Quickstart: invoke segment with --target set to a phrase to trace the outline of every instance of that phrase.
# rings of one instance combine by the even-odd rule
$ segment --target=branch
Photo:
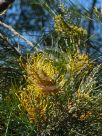
[[[32,43],[31,41],[30,43],[30,41],[26,39],[12,28],[12,27],[0,21],[0,29],[1,27],[0,32],[1,34],[8,37],[13,37],[19,38],[19,39],[24,41],[27,45],[33,48],[35,48],[36,51],[38,49],[35,47],[34,46]],[[15,41],[17,45],[19,43]],[[8,33],[10,33],[9,36],[8,35]],[[3,31],[6,30],[8,31]]]
[[[102,54],[102,52],[99,48],[95,46],[90,42],[87,44],[91,47],[89,48],[92,48],[101,54]]]
[[[15,48],[11,45],[6,37],[4,37],[0,32],[0,41],[4,46],[12,48],[19,57],[21,55],[19,51],[17,50],[15,49],[17,48]]]
[[[12,46],[7,37],[4,37],[0,32],[0,40],[1,44],[7,48],[8,47],[9,47],[13,50],[11,51],[15,51],[13,52],[19,57],[23,55],[13,46]],[[26,61],[26,59],[22,57],[22,59],[25,63]]]
[[[97,0],[93,0],[92,6],[91,9],[89,18],[90,18],[87,30],[88,35],[87,36],[87,40],[88,38],[87,43],[87,50],[88,54],[90,51],[89,48],[90,48],[89,44],[90,46],[90,40],[89,40],[91,35],[91,31],[93,23],[93,18],[92,20],[93,16],[94,8],[96,4]]]

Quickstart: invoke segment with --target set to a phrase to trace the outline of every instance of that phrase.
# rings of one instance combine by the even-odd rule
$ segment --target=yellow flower
[[[40,118],[45,120],[46,116],[45,116],[48,103],[48,95],[53,94],[54,94],[60,91],[59,87],[57,86],[55,78],[57,74],[57,71],[53,64],[53,62],[41,53],[39,53],[35,56],[31,56],[31,57],[26,64],[25,69],[27,77],[26,76],[27,83],[26,87],[24,87],[19,95],[20,102],[22,106],[26,111],[28,115],[30,122],[35,122],[37,118]]]
[[[83,53],[84,54],[78,53],[77,53],[73,56],[71,56],[71,57],[67,65],[67,66],[71,73],[77,73],[81,71],[82,69],[87,67],[88,68],[92,67],[91,66],[90,62],[89,64],[89,59],[87,54]]]
[[[87,35],[87,31],[85,30],[81,27],[73,26],[70,24],[65,22],[62,16],[63,15],[58,15],[54,17],[55,27],[56,32],[60,33],[58,34],[63,34],[67,37],[73,37],[71,38],[76,40],[76,38],[81,37],[85,37]]]
[[[34,108],[32,104],[31,97],[30,99],[29,94],[26,93],[28,92],[22,91],[20,94],[19,98],[21,103],[21,106],[24,107],[24,108],[27,112],[30,122],[33,122],[35,119],[35,112]]]
[[[89,118],[92,114],[93,113],[89,111],[84,113],[80,116],[79,120],[83,121]]]
[[[77,100],[76,100],[78,103],[83,101],[83,103],[86,99],[88,103],[88,101],[91,101],[93,100],[93,97],[91,97],[89,92],[84,92],[86,91],[82,92],[79,90],[76,92],[76,96]]]
[[[30,87],[32,87],[35,92],[38,93],[38,92],[41,93],[41,92],[47,94],[51,93],[55,93],[58,92],[59,89],[58,88],[56,84],[56,81],[54,80],[57,74],[57,71],[53,64],[53,62],[45,57],[44,55],[40,53],[41,54],[39,54],[35,57],[33,58],[31,62],[27,63],[25,70],[26,70],[27,74],[28,82],[31,84],[27,86]]]
[[[46,99],[43,99],[43,96],[39,95],[35,95],[35,94],[31,92],[31,91],[30,89],[28,93],[28,91],[23,91],[19,94],[19,98],[21,105],[25,110],[27,113],[29,120],[31,123],[35,122],[38,117],[44,119],[45,119],[45,114],[47,106],[48,101],[47,97]]]

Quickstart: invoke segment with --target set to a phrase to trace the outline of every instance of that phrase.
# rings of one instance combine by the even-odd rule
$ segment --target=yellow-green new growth
[[[86,30],[81,27],[73,26],[70,24],[65,22],[62,16],[63,15],[57,15],[59,16],[55,16],[54,20],[55,24],[55,28],[56,32],[59,32],[57,33],[62,34],[67,37],[73,37],[74,39],[79,38],[81,38],[87,35],[87,34]]]

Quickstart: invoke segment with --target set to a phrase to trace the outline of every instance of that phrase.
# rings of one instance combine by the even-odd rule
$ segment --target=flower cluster
[[[55,16],[54,20],[55,22],[55,28],[56,32],[58,32],[60,34],[64,34],[64,36],[71,37],[75,38],[73,39],[84,37],[87,33],[85,29],[84,31],[84,29],[80,27],[80,28],[76,26],[73,26],[68,23],[66,23],[61,15],[57,15],[59,16]]]
[[[24,92],[21,92],[19,98],[20,98],[21,106],[24,107],[24,108],[26,111],[28,115],[29,121],[32,122],[35,120],[35,112],[33,104],[32,106],[32,101],[30,97],[29,96],[26,91],[22,91]]]
[[[71,73],[76,73],[80,72],[83,68],[88,67],[86,68],[91,68],[91,64],[88,62],[90,62],[87,54],[83,53],[84,54],[79,53],[75,53],[77,54],[73,54],[75,55],[70,57],[72,58],[69,59],[68,65],[67,66],[69,70],[70,68]]]
[[[55,93],[58,92],[58,89],[56,85],[56,81],[54,80],[57,74],[57,70],[56,69],[53,65],[53,62],[52,61],[47,59],[47,57],[45,57],[42,53],[38,53],[36,57],[33,58],[31,63],[29,63],[26,65],[26,69],[28,81],[31,85],[32,83],[35,91],[37,91],[35,92],[40,94],[42,93],[47,94],[51,93]]]
[[[22,89],[24,90],[20,93],[19,97],[21,105],[25,110],[27,113],[29,120],[31,123],[35,122],[37,118],[45,120],[45,113],[47,106],[47,98],[42,97],[44,96],[34,94],[34,92],[35,91],[31,90],[31,87],[27,87],[29,88],[26,88],[26,90]]]
[[[80,120],[83,121],[89,118],[92,114],[92,112],[88,111],[84,113],[80,116]]]
[[[90,100],[88,101],[92,100],[92,97],[91,97],[89,92],[84,92],[86,91],[82,92],[79,90],[76,92],[76,96],[78,100]]]
[[[26,111],[28,115],[30,122],[34,122],[37,118],[41,119],[45,119],[46,118],[45,116],[48,103],[48,96],[54,94],[56,94],[59,90],[54,79],[57,73],[57,71],[53,65],[51,60],[47,59],[42,53],[39,53],[35,56],[30,56],[33,58],[30,58],[25,67],[26,72],[27,74],[27,78],[26,76],[27,83],[26,87],[22,90],[19,96],[20,101],[22,106]]]

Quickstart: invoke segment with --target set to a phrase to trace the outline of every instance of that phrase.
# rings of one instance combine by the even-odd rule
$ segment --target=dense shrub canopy
[[[0,130],[0,134],[6,136],[44,136],[94,136],[101,136],[102,132],[102,92],[101,94],[102,86],[102,70],[101,29],[99,26],[101,26],[102,16],[97,0],[92,0],[90,6],[83,5],[86,3],[79,4],[69,0],[62,1],[51,0],[53,1],[45,0],[16,0],[10,6],[5,14],[0,15]]]

